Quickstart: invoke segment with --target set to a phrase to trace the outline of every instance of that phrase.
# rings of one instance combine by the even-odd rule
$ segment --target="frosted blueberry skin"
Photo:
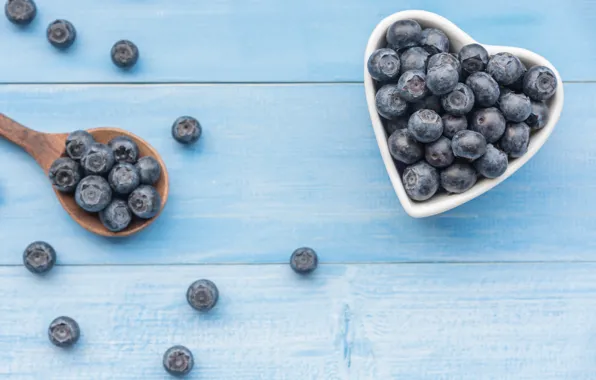
[[[161,197],[157,191],[153,186],[146,185],[142,185],[133,190],[128,199],[128,205],[133,214],[142,219],[149,219],[157,215],[161,208]]]
[[[434,95],[430,95],[417,102],[411,104],[411,112],[413,113],[422,109],[427,109],[432,110],[438,114],[442,114],[443,110],[440,97]]]
[[[504,133],[499,142],[500,149],[513,158],[520,157],[527,152],[530,138],[530,127],[523,122],[518,123],[508,123]]]
[[[120,40],[114,44],[111,50],[111,58],[113,63],[119,68],[127,70],[135,66],[138,60],[140,55],[138,47],[132,42],[127,40]]]
[[[444,127],[443,131],[443,135],[451,140],[455,134],[460,131],[468,128],[468,121],[466,116],[456,116],[449,114],[444,114],[442,117]]]
[[[403,51],[400,56],[401,68],[401,73],[412,70],[417,70],[426,73],[428,61],[430,55],[427,51],[420,47],[411,47]]]
[[[527,71],[523,79],[523,92],[533,100],[536,101],[542,101],[550,99],[555,93],[558,85],[556,76],[552,70],[544,66],[534,66]]]
[[[108,144],[108,145],[113,151],[116,162],[126,162],[132,164],[136,163],[139,156],[139,149],[137,144],[133,140],[126,136],[119,136],[112,139]]]
[[[371,55],[367,63],[368,71],[372,78],[379,82],[386,82],[395,81],[399,78],[401,66],[400,59],[397,53],[393,49],[385,48],[374,51]]]
[[[141,184],[152,185],[156,183],[159,179],[161,175],[161,168],[158,161],[154,158],[150,156],[146,156],[140,158],[135,165],[139,171]]]
[[[132,220],[132,213],[129,208],[126,201],[119,199],[115,199],[104,209],[99,214],[100,221],[110,232],[119,232],[127,228],[130,224]]]
[[[512,91],[505,91],[507,92],[502,92],[498,102],[499,108],[506,120],[514,122],[520,122],[526,120],[530,116],[532,109],[530,98],[523,94],[519,94]]]
[[[392,24],[388,29],[386,33],[386,40],[391,48],[397,51],[407,47],[419,46],[422,36],[422,29],[418,22],[411,20],[399,20]]]
[[[443,134],[443,125],[441,117],[435,112],[431,110],[427,110],[423,109],[418,111],[411,115],[408,124],[408,130],[416,140],[422,143],[429,143],[437,140]]]
[[[471,89],[466,85],[462,83],[458,83],[452,92],[442,96],[441,101],[443,107],[447,113],[458,116],[462,116],[468,114],[472,109],[475,103],[474,95]]]
[[[428,65],[428,69],[443,66],[449,66],[455,69],[458,73],[458,75],[461,75],[461,65],[459,61],[456,57],[449,53],[441,53],[433,55],[429,58]]]
[[[407,195],[412,199],[416,201],[424,201],[430,199],[437,191],[439,187],[439,175],[437,169],[436,169],[424,161],[421,161],[417,163],[406,167],[402,176],[402,181]]]
[[[314,250],[310,248],[306,247],[302,247],[295,250],[292,254],[290,258],[290,265],[292,269],[295,272],[299,274],[307,274],[313,272],[318,266],[318,256]]]
[[[108,177],[108,181],[113,191],[120,195],[128,195],[140,185],[140,173],[136,166],[126,162],[122,162],[115,165],[110,172]]]
[[[416,102],[423,99],[427,94],[428,90],[425,83],[426,76],[424,72],[416,70],[413,70],[405,72],[401,75],[397,84],[400,97],[405,100],[409,102]]]
[[[112,199],[112,191],[108,182],[105,178],[98,176],[87,176],[80,181],[75,192],[75,201],[83,210],[90,212],[99,212],[108,206]]]
[[[470,164],[461,162],[456,162],[440,172],[440,182],[442,187],[449,193],[462,193],[473,187],[477,180],[477,174],[474,168]]]
[[[110,171],[115,163],[115,158],[112,149],[106,145],[99,143],[93,143],[81,158],[81,165],[86,175],[107,175]]]
[[[421,31],[421,38],[420,42],[423,48],[431,54],[435,54],[443,52],[448,52],[450,47],[450,42],[448,38],[443,31],[435,28],[428,28]]]
[[[487,144],[487,149],[485,154],[472,163],[473,164],[478,173],[487,178],[496,178],[504,174],[508,166],[508,159],[507,154],[498,149],[491,144]]]
[[[41,241],[36,241],[27,246],[27,247],[23,253],[23,262],[26,268],[32,273],[40,275],[49,272],[55,265],[57,258],[54,248],[48,243]]]
[[[488,143],[494,143],[498,141],[504,133],[506,125],[506,120],[502,113],[496,107],[489,107],[491,108],[480,109],[476,110],[471,116],[469,122],[469,129],[481,133],[485,138]]]
[[[217,286],[211,281],[206,279],[202,279],[196,281],[189,286],[186,297],[189,304],[193,309],[204,312],[211,310],[217,303],[219,298],[219,292]]]
[[[464,158],[470,160],[474,160],[482,156],[486,151],[486,140],[483,135],[477,132],[469,130],[462,130],[455,134],[452,140],[452,146],[453,152],[456,157]]]
[[[401,129],[394,132],[388,139],[388,145],[390,153],[394,159],[406,164],[412,164],[422,159],[424,155],[424,148],[407,129]]]
[[[459,75],[456,69],[449,65],[444,65],[440,66],[436,66],[429,68],[427,72],[426,84],[431,93],[439,96],[444,95],[454,90],[459,80]]]
[[[81,180],[82,176],[80,164],[68,157],[61,157],[54,161],[50,167],[48,174],[50,181],[55,189],[61,192],[68,193],[73,193]]]
[[[506,86],[513,84],[524,74],[525,67],[519,58],[507,52],[503,52],[494,55],[490,58],[485,71],[492,76],[499,84]]]
[[[166,371],[172,376],[181,377],[186,375],[190,373],[194,366],[194,358],[192,352],[187,348],[183,346],[178,345],[170,348],[164,353],[163,360],[163,366]]]
[[[451,140],[446,137],[442,136],[434,142],[430,143],[425,146],[425,158],[428,163],[434,167],[439,168],[443,168],[448,166],[452,164],[455,158],[452,149]]]
[[[16,25],[23,26],[28,25],[35,19],[37,12],[37,8],[35,2],[32,0],[7,0],[5,7],[5,14],[8,20],[12,23]]]
[[[549,111],[547,106],[544,102],[540,101],[531,101],[531,111],[529,117],[524,122],[533,130],[537,130],[541,129],[548,123],[549,115]]]
[[[58,49],[63,50],[67,49],[72,46],[76,39],[76,30],[73,25],[73,24],[66,20],[56,20],[49,24],[46,32],[47,38],[51,45]]]
[[[488,74],[484,72],[476,72],[467,77],[465,84],[474,92],[476,106],[481,107],[490,107],[496,104],[500,95],[500,91],[498,83]]]
[[[201,125],[198,120],[193,117],[189,116],[183,116],[176,119],[173,124],[171,132],[174,139],[181,144],[188,145],[196,143],[202,135],[202,129]]]
[[[76,161],[80,160],[87,151],[95,141],[92,135],[85,131],[81,130],[77,130],[69,134],[66,140],[65,145],[66,152],[69,157]]]
[[[395,84],[387,84],[379,89],[376,95],[376,109],[379,114],[386,119],[393,120],[405,114],[407,110],[408,106],[407,102],[400,95],[399,87]]]
[[[482,45],[474,43],[475,44],[470,44],[463,47],[458,54],[459,59],[463,70],[468,74],[476,72],[484,71],[489,60],[489,56],[487,51]]]
[[[51,343],[58,347],[64,348],[72,346],[80,339],[80,328],[77,322],[72,318],[63,316],[52,321],[48,329],[48,336]]]

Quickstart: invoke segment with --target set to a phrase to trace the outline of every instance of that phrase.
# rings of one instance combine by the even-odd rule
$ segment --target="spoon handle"
[[[22,148],[37,161],[40,166],[47,172],[53,161],[60,156],[63,150],[64,142],[64,136],[43,133],[30,129],[11,119],[0,112],[0,137],[3,137]]]

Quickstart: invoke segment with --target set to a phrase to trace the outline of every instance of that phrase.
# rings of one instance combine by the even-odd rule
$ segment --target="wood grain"
[[[108,125],[126,129],[148,141],[162,155],[170,174],[170,202],[161,217],[151,228],[126,241],[113,242],[88,235],[62,212],[45,177],[21,150],[0,140],[0,210],[2,251],[0,264],[20,264],[22,250],[33,240],[48,240],[55,246],[63,263],[141,263],[248,263],[285,262],[295,247],[307,245],[319,250],[323,262],[440,261],[595,261],[596,240],[588,238],[596,228],[594,189],[596,182],[592,144],[578,144],[577,135],[587,142],[596,139],[594,108],[596,104],[596,84],[566,84],[567,102],[560,122],[547,144],[525,167],[491,192],[447,214],[426,220],[415,220],[405,215],[391,187],[372,132],[361,85],[83,86],[4,86],[0,88],[0,109],[33,128],[49,132]],[[203,125],[203,136],[195,148],[182,147],[170,137],[171,122],[184,113],[197,117]]]
[[[0,351],[0,376],[4,379],[113,379],[166,379],[160,357],[170,345],[185,344],[194,352],[197,363],[192,379],[368,380],[389,379],[495,379],[592,380],[596,369],[595,321],[596,293],[595,264],[537,264],[467,265],[429,264],[385,265],[323,265],[311,278],[302,278],[290,271],[289,265],[120,267],[56,267],[48,278],[35,277],[22,268],[0,268],[0,297],[11,302],[0,302]],[[74,350],[67,352],[50,345],[45,332],[51,319],[64,314],[75,318],[82,328],[82,338]],[[185,290],[193,280],[205,277],[216,282],[222,298],[211,314],[199,314],[186,304]]]
[[[596,80],[592,67],[596,57],[592,42],[596,39],[593,16],[596,12],[596,2],[588,0],[501,0],[497,4],[481,4],[476,0],[325,0],[280,1],[276,0],[177,0],[174,6],[170,0],[135,1],[131,0],[51,0],[39,5],[39,15],[31,28],[19,29],[3,18],[0,22],[0,51],[10,54],[9,58],[0,60],[0,83],[68,82],[252,82],[363,81],[362,57],[369,35],[380,20],[393,13],[408,9],[422,9],[435,12],[452,20],[477,40],[488,44],[524,47],[546,57],[556,66],[565,80]],[[69,19],[77,29],[77,41],[68,52],[57,51],[45,40],[44,30],[56,17]],[[132,40],[139,46],[141,59],[133,71],[125,72],[116,68],[111,62],[109,54],[113,44],[122,38]]]

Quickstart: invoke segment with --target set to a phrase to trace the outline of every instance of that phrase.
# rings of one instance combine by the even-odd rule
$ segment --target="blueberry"
[[[441,117],[435,111],[423,109],[418,111],[411,115],[408,124],[408,130],[418,142],[427,143],[432,142],[438,139],[443,134],[443,125]]]
[[[412,47],[405,50],[400,56],[401,68],[402,73],[412,70],[417,70],[421,71],[426,72],[428,60],[430,55],[427,51],[420,47]]]
[[[117,67],[125,69],[129,69],[133,67],[137,62],[139,58],[139,51],[137,47],[133,42],[126,40],[120,40],[114,44],[111,50],[111,57],[112,61]]]
[[[73,25],[69,21],[65,20],[56,20],[49,24],[47,31],[47,38],[50,43],[55,47],[59,49],[66,49],[70,47],[75,42],[76,36],[76,31]]]
[[[109,231],[118,232],[126,229],[132,220],[132,213],[129,208],[126,201],[119,199],[115,199],[104,209],[98,213],[100,220]]]
[[[48,329],[48,335],[51,343],[59,347],[69,347],[75,344],[80,339],[80,329],[78,324],[76,321],[69,317],[62,316],[57,318],[52,321]]]
[[[455,134],[452,140],[452,148],[455,156],[470,160],[474,160],[482,156],[486,151],[486,145],[487,145],[485,137],[481,134],[477,132],[469,130],[462,130]]]
[[[520,122],[525,120],[531,115],[532,108],[530,99],[524,94],[517,94],[512,91],[507,91],[501,93],[498,103],[501,111],[506,120],[516,122]]]
[[[120,195],[127,195],[129,194],[140,185],[140,173],[136,166],[126,162],[122,162],[115,165],[110,172],[108,179],[109,184],[114,192]]]
[[[412,199],[418,201],[424,201],[432,197],[437,192],[439,185],[439,175],[436,169],[424,161],[421,161],[413,165],[406,167],[403,173],[402,180],[407,195]]]
[[[202,279],[196,281],[190,285],[187,291],[187,301],[191,307],[199,311],[209,311],[215,306],[219,298],[219,292],[217,286],[211,281],[206,279]]]
[[[526,153],[528,148],[530,133],[530,129],[528,125],[523,122],[519,123],[508,123],[504,133],[500,141],[500,148],[512,158],[519,157]]]
[[[420,100],[424,98],[427,94],[427,90],[425,81],[426,75],[421,71],[417,71],[413,70],[411,71],[407,71],[402,74],[397,84],[399,92],[400,97],[405,100],[411,102],[415,102]]]
[[[439,139],[425,146],[425,157],[427,162],[431,165],[437,168],[443,168],[449,166],[454,161],[454,157],[451,145],[451,140],[443,136],[442,135]]]
[[[91,175],[105,175],[109,173],[115,162],[114,154],[111,148],[106,145],[98,143],[92,143],[90,146],[81,158],[81,164],[86,174]]]
[[[80,160],[90,147],[95,141],[92,135],[85,131],[81,130],[77,130],[69,134],[66,140],[65,146],[67,155],[74,160]]]
[[[76,203],[84,210],[90,212],[99,212],[108,206],[112,199],[112,191],[107,180],[99,176],[87,176],[80,181],[76,189],[75,198]]]
[[[474,95],[472,91],[469,87],[462,83],[457,83],[455,89],[451,92],[445,95],[443,95],[441,99],[443,107],[447,113],[458,116],[466,115],[473,108],[475,101]]]
[[[389,137],[388,142],[389,150],[393,158],[406,164],[412,164],[422,159],[424,152],[423,147],[413,136],[407,129],[401,129],[396,131]]]
[[[399,76],[401,64],[398,54],[394,50],[387,48],[382,48],[373,52],[369,58],[367,66],[368,67],[368,71],[372,78],[379,82],[387,82],[397,80]]]
[[[7,0],[7,2],[5,5],[5,14],[9,21],[17,25],[27,25],[31,23],[36,16],[37,10],[35,2],[32,0]]]
[[[139,159],[135,165],[139,171],[141,184],[152,185],[156,183],[160,177],[161,173],[161,168],[157,160],[150,156],[146,156]]]
[[[172,126],[172,135],[177,142],[184,144],[192,144],[199,140],[202,133],[202,128],[198,120],[192,117],[188,116],[183,116],[176,119]]]
[[[434,111],[440,115],[443,111],[441,104],[441,98],[435,95],[431,95],[424,98],[423,100],[413,103],[411,108],[413,113],[422,109],[429,109]]]
[[[482,175],[487,178],[496,178],[502,175],[506,170],[508,165],[508,161],[507,154],[495,148],[492,144],[488,144],[486,152],[483,156],[478,159],[473,163],[478,173]]]
[[[474,93],[476,105],[480,107],[492,107],[498,100],[500,93],[499,85],[490,75],[484,72],[477,72],[472,74],[467,78],[465,83]]]
[[[295,250],[292,254],[290,258],[290,265],[293,270],[297,273],[302,274],[307,274],[313,272],[317,268],[318,264],[318,257],[316,253],[312,248],[303,247]]]
[[[27,246],[23,254],[23,261],[25,266],[31,273],[38,274],[43,274],[49,272],[54,267],[57,258],[54,248],[46,242],[36,241]]]
[[[431,56],[428,62],[428,69],[448,65],[455,69],[458,73],[458,75],[461,75],[461,65],[459,61],[456,57],[449,53],[439,53]]]
[[[177,376],[184,376],[191,372],[193,368],[194,364],[194,359],[192,354],[190,350],[183,346],[178,345],[170,348],[164,353],[163,360],[163,364],[164,368],[170,375]]]
[[[132,192],[129,197],[128,202],[129,207],[136,216],[143,219],[149,219],[158,214],[161,208],[161,197],[154,187],[147,185],[141,185]]]
[[[550,99],[555,94],[557,87],[557,79],[553,71],[545,66],[535,66],[530,69],[527,72],[524,76],[523,83],[523,92],[533,100],[538,101],[542,101]]]
[[[455,116],[450,114],[446,114],[442,116],[444,129],[443,130],[443,135],[450,139],[459,131],[467,129],[468,125],[467,118],[464,116]]]
[[[494,55],[490,58],[486,68],[487,73],[491,75],[498,83],[505,86],[510,85],[517,81],[523,74],[525,68],[518,57],[506,52],[502,52]]]
[[[485,138],[488,143],[493,143],[499,140],[505,131],[506,123],[505,117],[503,115],[498,109],[494,107],[476,110],[470,119],[469,129],[481,133]]]
[[[82,177],[80,164],[70,158],[62,157],[53,162],[49,170],[49,179],[56,190],[67,193],[71,193],[74,192]]]
[[[523,80],[527,71],[527,70],[524,64],[523,74],[513,83],[508,86],[508,88],[518,93],[522,93],[523,91]]]
[[[386,35],[387,42],[393,49],[398,50],[408,47],[417,46],[420,42],[422,29],[418,22],[411,20],[399,20],[391,25],[388,29]]]
[[[137,145],[133,140],[128,137],[124,136],[119,136],[112,139],[108,144],[114,153],[114,157],[117,162],[125,162],[133,164],[137,161],[139,154],[139,149]]]
[[[455,162],[455,163],[443,170],[440,175],[440,182],[442,187],[449,193],[463,193],[473,187],[477,180],[477,174],[472,166],[466,163],[460,162]]]
[[[531,112],[529,117],[524,122],[533,130],[538,130],[542,128],[547,124],[549,116],[548,109],[547,105],[541,101],[531,101]]]
[[[450,47],[450,43],[448,38],[443,31],[433,28],[428,28],[421,31],[421,45],[431,54],[435,54],[443,52],[448,52]]]
[[[474,44],[465,45],[460,51],[458,55],[461,64],[463,69],[466,73],[471,74],[477,72],[484,71],[489,60],[489,55],[485,48],[479,44],[473,43]]]
[[[430,67],[430,61],[429,64],[429,68],[427,73],[426,84],[429,90],[435,95],[444,95],[454,90],[459,80],[459,75],[456,69],[450,65],[442,65]]]
[[[407,103],[400,95],[399,87],[395,84],[387,84],[379,89],[376,95],[376,107],[379,114],[386,119],[393,120],[405,114],[407,110]]]

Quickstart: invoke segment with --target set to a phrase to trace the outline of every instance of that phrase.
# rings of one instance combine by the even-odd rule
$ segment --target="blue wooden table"
[[[0,28],[0,111],[35,129],[54,132],[103,126],[119,126],[145,138],[162,153],[171,174],[170,200],[162,217],[145,232],[129,239],[109,240],[89,234],[63,212],[41,170],[24,152],[0,140],[0,379],[166,379],[160,357],[169,346],[182,343],[194,352],[197,362],[192,379],[244,380],[427,379],[596,379],[596,169],[596,76],[595,72],[596,3],[589,0],[501,0],[497,3],[472,0],[252,0],[39,0],[39,15],[32,27],[21,31],[2,18]],[[540,53],[557,66],[565,82],[566,106],[560,122],[543,150],[511,178],[487,194],[445,214],[422,220],[411,219],[400,207],[382,163],[365,104],[362,76],[363,53],[368,36],[378,21],[396,11],[415,8],[434,11],[454,21],[480,42],[521,46]],[[47,240],[57,249],[60,265],[46,278],[34,277],[22,267],[22,250],[33,240]],[[218,285],[222,298],[213,313],[197,315],[185,302],[186,287],[197,278],[209,278]],[[45,336],[49,322],[58,315],[69,315],[80,322],[83,339],[69,352],[52,347]],[[55,18],[68,18],[78,29],[78,40],[71,51],[59,53],[44,40],[45,26]],[[182,149],[170,136],[171,121],[184,113],[198,117],[205,130],[195,149]],[[300,245],[316,248],[323,264],[311,278],[298,278],[286,264],[291,251]],[[142,52],[137,69],[124,73],[112,66],[108,53],[114,41],[125,38],[135,41]]]

